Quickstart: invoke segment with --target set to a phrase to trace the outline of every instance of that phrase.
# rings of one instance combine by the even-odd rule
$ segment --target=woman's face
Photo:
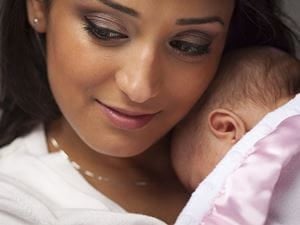
[[[48,14],[43,14],[42,1],[34,0],[28,0],[29,10],[29,18],[40,17],[39,23],[34,25],[37,31],[46,33],[48,74],[52,92],[64,116],[64,120],[88,146],[96,151],[113,156],[127,157],[141,153],[169,131],[190,109],[206,88],[216,71],[223,48],[234,5],[234,0],[79,0],[52,0]]]

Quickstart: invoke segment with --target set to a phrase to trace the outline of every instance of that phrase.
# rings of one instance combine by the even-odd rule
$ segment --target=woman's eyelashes
[[[110,21],[105,18],[102,18],[98,16],[94,16],[88,17],[87,16],[83,18],[85,19],[84,29],[90,34],[101,41],[107,42],[111,41],[115,42],[118,41],[123,41],[127,39],[128,39],[128,35],[116,30],[121,30],[120,28],[118,29],[117,27],[118,25],[113,22]]]
[[[180,54],[192,57],[200,56],[206,54],[208,54],[210,50],[210,44],[205,44],[201,45],[184,41],[180,40],[172,40],[174,41],[170,41],[169,45],[177,52]]]
[[[187,31],[177,35],[171,40],[168,43],[170,47],[178,53],[185,56],[191,57],[195,57],[210,53],[210,47],[212,42],[211,38],[212,39],[209,35],[199,31]]]
[[[126,41],[130,38],[125,28],[113,19],[109,19],[105,16],[84,16],[84,21],[85,19],[84,28],[93,38],[95,38],[105,45],[112,46],[116,46]],[[176,35],[169,40],[167,44],[175,54],[182,56],[182,57],[195,58],[209,53],[212,40],[211,36],[201,31],[195,30],[191,30],[182,32]]]

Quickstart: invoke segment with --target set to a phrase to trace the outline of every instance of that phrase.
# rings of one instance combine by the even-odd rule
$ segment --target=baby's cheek
[[[225,152],[223,152],[215,151],[210,145],[206,146],[208,148],[202,148],[202,150],[198,149],[195,152],[195,153],[192,158],[191,163],[191,169],[192,173],[191,178],[191,186],[193,190],[197,188],[197,187],[212,171],[224,156]]]
[[[192,168],[194,163],[192,158],[191,147],[188,142],[188,140],[181,135],[175,135],[172,140],[171,149],[171,158],[174,169],[176,174],[183,185],[189,190],[191,190],[191,182],[193,174]]]

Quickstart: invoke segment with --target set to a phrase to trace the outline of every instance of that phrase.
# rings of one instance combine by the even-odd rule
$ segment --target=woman
[[[229,49],[245,46],[269,44],[293,53],[292,35],[275,14],[278,6],[272,1],[194,0],[183,1],[179,0],[150,1],[132,0],[125,1],[115,0],[54,0],[50,1],[34,0],[21,1],[13,0],[3,0],[1,23],[2,28],[1,45],[2,74],[1,103],[3,113],[0,125],[0,146],[3,146],[0,163],[2,204],[0,220],[13,224],[165,224],[151,217],[125,213],[125,211],[152,216],[171,224],[189,197],[175,176],[169,161],[167,133],[190,109],[204,91],[213,77],[224,48]]]

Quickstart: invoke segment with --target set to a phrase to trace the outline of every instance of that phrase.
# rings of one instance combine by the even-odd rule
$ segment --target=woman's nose
[[[162,79],[160,72],[160,63],[159,57],[153,47],[152,48],[148,47],[139,52],[134,56],[128,57],[124,66],[116,73],[115,77],[117,85],[123,93],[127,95],[130,100],[137,103],[142,103],[148,100],[157,96],[160,90]]]

